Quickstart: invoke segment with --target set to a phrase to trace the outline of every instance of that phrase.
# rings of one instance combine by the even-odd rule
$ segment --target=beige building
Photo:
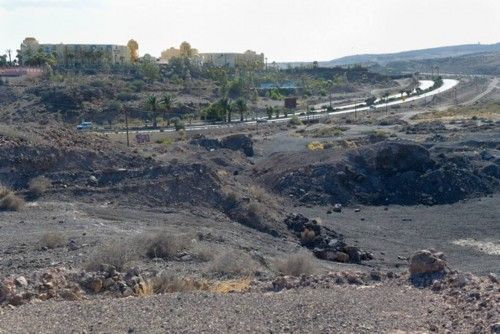
[[[39,51],[48,54],[54,55],[58,66],[65,67],[70,67],[93,66],[104,64],[126,64],[131,63],[131,55],[130,50],[127,46],[117,45],[87,44],[40,44],[33,38],[28,38],[23,41],[20,48],[21,64],[24,65],[29,57]]]
[[[203,63],[210,63],[214,65],[220,67],[238,67],[249,66],[261,69],[265,66],[265,58],[263,53],[258,54],[253,51],[247,51],[244,53],[201,53],[200,56]]]

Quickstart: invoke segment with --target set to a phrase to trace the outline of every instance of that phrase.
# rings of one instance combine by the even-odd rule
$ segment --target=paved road
[[[315,109],[318,108],[314,114],[304,115],[299,115],[299,113],[289,114],[289,117],[285,117],[276,119],[266,119],[266,123],[288,122],[293,115],[297,116],[299,119],[308,120],[323,118],[328,116],[353,113],[361,111],[366,111],[372,108],[378,109],[402,104],[411,102],[422,99],[442,93],[451,89],[457,85],[460,81],[453,79],[443,79],[443,85],[437,89],[424,94],[407,97],[403,94],[404,98],[401,98],[401,94],[392,95],[388,98],[400,98],[400,99],[386,103],[379,103],[370,107],[363,103],[352,105],[354,104],[336,107],[334,111],[326,113],[326,108],[324,103],[315,106]],[[235,127],[255,126],[257,122],[254,120],[241,122],[236,122],[228,124],[208,124],[188,126],[186,127],[186,131],[194,131]],[[157,129],[147,129],[143,130],[135,130],[130,132],[138,133],[172,132],[176,130],[172,129],[165,129],[161,130]],[[435,83],[431,80],[420,80],[420,84],[419,87],[423,90],[427,89]],[[104,131],[110,133],[126,133],[123,129],[122,131]]]

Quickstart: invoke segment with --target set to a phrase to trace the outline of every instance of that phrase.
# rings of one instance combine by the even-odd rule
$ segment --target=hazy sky
[[[149,53],[158,57],[162,49],[178,45],[185,39],[202,52],[230,51],[241,52],[250,49],[265,53],[269,61],[326,60],[353,54],[389,52],[457,44],[500,42],[500,0],[155,0],[0,0],[0,55],[6,48],[17,49],[24,37],[33,36],[43,43],[103,43],[126,44],[131,37],[139,42],[141,54]]]

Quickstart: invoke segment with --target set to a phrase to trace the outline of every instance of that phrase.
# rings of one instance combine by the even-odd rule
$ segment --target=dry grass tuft
[[[286,275],[295,276],[297,277],[303,275],[311,275],[315,273],[314,259],[312,255],[303,253],[289,255],[285,260],[277,261],[275,265],[276,269],[282,274]]]
[[[113,265],[117,270],[122,271],[127,267],[129,263],[139,258],[139,254],[138,250],[134,245],[134,243],[128,242],[116,242],[111,244],[105,245],[97,249],[85,263],[85,268],[90,271],[98,271],[102,264]]]
[[[311,141],[307,146],[308,149],[312,151],[323,150],[324,148],[324,144],[320,142],[316,141]]]
[[[28,187],[31,194],[35,196],[40,196],[49,189],[52,185],[51,181],[47,178],[43,176],[39,176],[30,180]]]
[[[251,276],[255,271],[257,267],[256,264],[250,256],[246,253],[242,251],[229,251],[222,254],[216,258],[210,266],[209,271],[215,274],[222,276],[234,277],[243,276]]]
[[[220,294],[239,292],[239,293],[249,291],[252,279],[248,277],[234,280],[229,280],[218,282],[214,284],[210,287],[210,291],[217,293],[222,293]]]
[[[5,187],[1,186],[0,187],[0,211],[17,211],[21,209],[24,205],[24,200],[16,195],[9,189]]]
[[[314,240],[316,236],[315,232],[306,228],[303,232],[301,232],[300,238],[301,236],[301,241],[309,242]]]
[[[43,235],[42,236],[39,242],[41,248],[54,249],[59,247],[63,247],[66,243],[66,239],[61,233],[57,232],[48,232]]]
[[[182,292],[196,291],[197,290],[208,291],[210,287],[209,283],[205,281],[202,281],[189,278],[182,278],[172,275],[162,275],[152,279],[151,283],[152,285],[153,292],[157,294],[165,293]]]
[[[191,240],[190,236],[186,235],[174,235],[166,232],[162,232],[155,235],[146,236],[144,243],[146,250],[146,255],[150,258],[161,258],[167,260],[175,259],[180,252],[187,249],[191,247]]]

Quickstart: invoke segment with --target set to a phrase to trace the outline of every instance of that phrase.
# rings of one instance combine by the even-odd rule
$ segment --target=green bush
[[[301,125],[303,124],[301,120],[295,115],[293,115],[290,119],[289,124],[292,125],[296,126]]]

